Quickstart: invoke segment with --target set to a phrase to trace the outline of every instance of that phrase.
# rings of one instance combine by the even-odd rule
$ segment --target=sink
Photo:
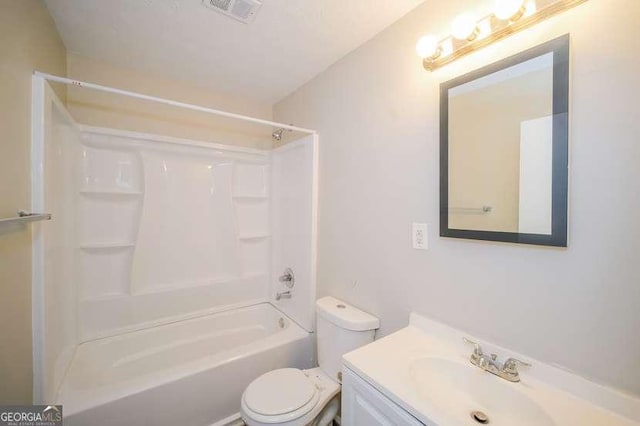
[[[511,426],[515,425],[526,426],[552,426],[556,424],[542,408],[523,393],[518,390],[523,384],[509,382],[467,363],[458,362],[450,359],[431,357],[414,359],[409,366],[409,375],[420,397],[428,401],[438,413],[450,423],[465,425],[489,424],[495,426]],[[482,415],[486,415],[489,421],[482,423]],[[477,420],[472,417],[473,412],[479,412]]]
[[[533,366],[524,369],[521,382],[510,382],[471,364],[470,359],[473,349],[463,342],[463,337],[473,337],[466,333],[423,316],[413,313],[408,326],[342,356],[344,367],[361,378],[375,390],[387,398],[395,411],[403,411],[422,424],[433,426],[477,426],[483,424],[493,426],[640,426],[640,398],[601,385],[549,364],[485,341],[478,342],[489,353],[496,353],[500,360],[511,358],[528,360]],[[477,411],[479,421],[486,414],[487,424],[473,419],[471,414]],[[391,424],[413,425],[417,423],[400,419]],[[375,404],[370,407],[372,413],[384,407]],[[373,424],[370,420],[354,424]]]

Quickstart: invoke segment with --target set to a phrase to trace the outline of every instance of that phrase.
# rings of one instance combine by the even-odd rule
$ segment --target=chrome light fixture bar
[[[452,23],[452,35],[440,39],[432,35],[426,35],[421,38],[416,46],[416,51],[423,59],[423,65],[426,70],[432,71],[508,36],[525,29],[587,1],[588,0],[495,0],[494,13],[475,20],[468,14],[459,15]]]

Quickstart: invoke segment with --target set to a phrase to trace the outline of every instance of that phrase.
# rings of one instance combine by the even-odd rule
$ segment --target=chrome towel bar
[[[493,209],[491,206],[485,206],[487,205],[480,207],[476,208],[458,207],[450,207],[449,209],[449,213],[456,214],[456,213],[461,214],[467,213],[472,214],[476,213],[477,214],[486,214],[491,213]]]
[[[0,219],[0,225],[6,225],[22,223],[26,223],[44,220],[52,220],[52,215],[48,213],[32,213],[21,210],[18,211],[18,216],[10,218]]]

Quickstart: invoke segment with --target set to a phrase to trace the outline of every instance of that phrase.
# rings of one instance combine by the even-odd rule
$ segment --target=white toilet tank
[[[317,352],[319,366],[329,377],[341,383],[342,356],[346,353],[373,341],[375,331],[379,326],[379,319],[346,303],[331,297],[324,297],[316,301],[317,323]]]

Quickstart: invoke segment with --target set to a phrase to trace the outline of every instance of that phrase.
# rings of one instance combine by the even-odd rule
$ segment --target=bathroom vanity
[[[373,426],[378,425],[418,426],[423,424],[414,417],[407,411],[387,397],[349,368],[343,368],[342,396],[342,425],[369,425]]]
[[[343,361],[342,424],[346,426],[396,425],[469,426],[483,424],[512,426],[516,425],[529,426],[579,425],[584,426],[628,426],[640,424],[640,399],[594,383],[569,372],[477,339],[470,343],[465,333],[412,313],[408,327],[345,355]],[[503,374],[506,367],[508,373],[513,366],[511,362],[503,363],[509,358],[521,359],[532,366],[517,365],[517,377]]]

